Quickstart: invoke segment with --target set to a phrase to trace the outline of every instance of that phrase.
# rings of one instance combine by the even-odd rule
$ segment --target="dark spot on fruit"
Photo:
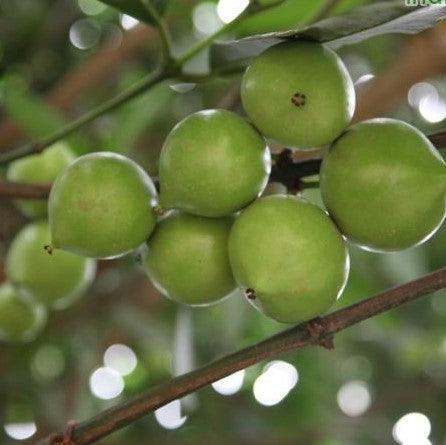
[[[47,253],[50,255],[52,255],[53,251],[53,247],[50,245],[46,245],[45,244],[44,249],[46,252]]]
[[[294,105],[300,108],[306,104],[306,95],[302,93],[298,92],[297,92],[292,96],[291,101]]]
[[[248,299],[252,300],[256,299],[256,295],[254,289],[250,288],[249,288],[245,290],[245,295]]]

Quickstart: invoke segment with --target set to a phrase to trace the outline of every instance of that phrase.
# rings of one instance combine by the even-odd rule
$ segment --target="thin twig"
[[[390,289],[352,305],[334,312],[324,317],[297,325],[265,340],[220,359],[199,369],[171,380],[154,388],[134,399],[127,401],[99,414],[93,418],[79,424],[74,428],[72,436],[73,445],[85,445],[93,443],[117,430],[122,428],[171,401],[185,396],[209,384],[233,373],[269,358],[288,351],[317,344],[325,345],[330,342],[334,334],[369,318],[414,300],[420,297],[446,287],[446,267],[407,283]],[[316,337],[311,334],[315,321],[320,328]],[[47,438],[40,441],[37,445],[49,445],[51,439]]]
[[[4,165],[14,160],[36,152],[40,152],[54,143],[64,138],[100,116],[117,108],[121,105],[128,102],[162,81],[172,77],[182,79],[181,69],[184,64],[209,45],[217,38],[221,35],[228,32],[236,25],[250,12],[249,6],[235,19],[199,42],[187,51],[178,59],[165,65],[160,69],[149,75],[126,90],[87,113],[51,135],[37,142],[23,146],[0,155],[0,166]],[[214,72],[204,77],[198,75],[195,81],[206,80],[214,76]],[[193,82],[194,76],[189,75],[184,78]],[[239,67],[231,68],[231,72],[234,69],[239,70]]]
[[[160,37],[162,44],[164,64],[168,65],[172,59],[172,40],[171,35],[166,22],[162,16],[158,12],[151,0],[140,0],[141,3],[146,9],[151,16],[159,32]]]
[[[165,71],[156,71],[143,79],[128,89],[102,104],[96,108],[88,112],[61,129],[49,136],[39,141],[5,153],[0,156],[0,165],[4,165],[14,160],[30,154],[43,151],[47,147],[71,134],[86,124],[91,122],[105,113],[113,110],[142,93],[166,78]]]

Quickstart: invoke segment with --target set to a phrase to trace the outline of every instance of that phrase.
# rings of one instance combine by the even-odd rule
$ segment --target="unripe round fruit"
[[[39,221],[28,225],[19,232],[11,243],[6,260],[6,272],[8,279],[18,287],[26,291],[39,302],[56,309],[61,309],[65,308],[82,295],[93,280],[96,266],[94,260],[78,256],[71,253],[57,250],[50,254],[44,250],[50,239],[50,234],[47,221]]]
[[[46,312],[43,306],[33,300],[28,294],[21,292],[9,282],[5,282],[0,285],[0,340],[13,342],[30,341],[36,337],[43,327],[46,321]]]
[[[49,218],[52,246],[84,256],[98,258],[110,258],[122,256],[139,246],[148,238],[156,224],[156,217],[153,207],[156,203],[156,190],[150,177],[133,161],[119,154],[107,152],[97,152],[80,157],[61,173],[53,185],[49,199]]]
[[[208,304],[220,300],[234,291],[236,287],[229,264],[227,245],[230,229],[234,221],[232,217],[218,218],[205,218],[174,211],[160,221],[148,242],[148,247],[143,256],[143,264],[148,275],[156,287],[165,295],[178,302],[195,306]]]
[[[369,250],[396,251],[416,245],[428,239],[439,227],[444,219],[446,207],[446,165],[431,143],[420,131],[406,123],[391,119],[372,119],[355,125],[339,138],[325,155],[320,171],[320,184],[323,200],[330,214],[343,234],[353,242]]]
[[[56,178],[59,173],[75,159],[74,153],[70,150],[68,146],[61,142],[58,142],[39,154],[31,155],[21,159],[14,161],[8,166],[7,175],[8,180],[17,182],[51,184]],[[26,216],[31,217],[45,217],[47,213],[47,204],[45,200],[16,200],[15,203]]]
[[[256,58],[244,74],[241,89],[241,95],[244,108],[253,123],[264,136],[287,146],[302,148],[315,147],[331,143],[350,123],[355,107],[355,95],[353,83],[341,59],[331,50],[316,42],[288,41],[269,48]]]
[[[244,207],[255,199],[263,190],[267,183],[271,167],[270,152],[264,140],[251,125],[235,113],[223,110],[204,110],[188,116],[173,129],[167,138],[161,152],[159,168],[160,186],[160,203],[162,207],[179,209],[197,215],[211,217],[219,217],[228,215]]]
[[[344,239],[324,211],[315,205],[293,195],[271,195],[258,200],[243,211],[234,224],[229,239],[229,254],[231,266],[236,280],[252,303],[266,315],[280,322],[293,323],[312,318],[319,315],[332,306],[343,290],[348,276],[349,266],[349,258]]]

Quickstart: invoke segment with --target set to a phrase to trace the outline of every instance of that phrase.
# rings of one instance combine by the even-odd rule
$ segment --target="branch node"
[[[317,317],[308,321],[306,327],[310,337],[312,343],[320,346],[326,349],[330,350],[334,349],[334,343],[332,335],[327,335],[327,325],[326,320],[320,317]]]
[[[76,425],[76,421],[69,421],[66,425],[63,433],[55,433],[51,436],[49,441],[50,445],[75,445],[73,438],[74,429]]]

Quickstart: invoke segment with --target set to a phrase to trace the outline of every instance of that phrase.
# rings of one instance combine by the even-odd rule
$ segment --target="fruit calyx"
[[[306,103],[307,100],[306,95],[300,92],[297,92],[292,96],[291,101],[293,104],[294,105],[299,108],[303,107]]]

